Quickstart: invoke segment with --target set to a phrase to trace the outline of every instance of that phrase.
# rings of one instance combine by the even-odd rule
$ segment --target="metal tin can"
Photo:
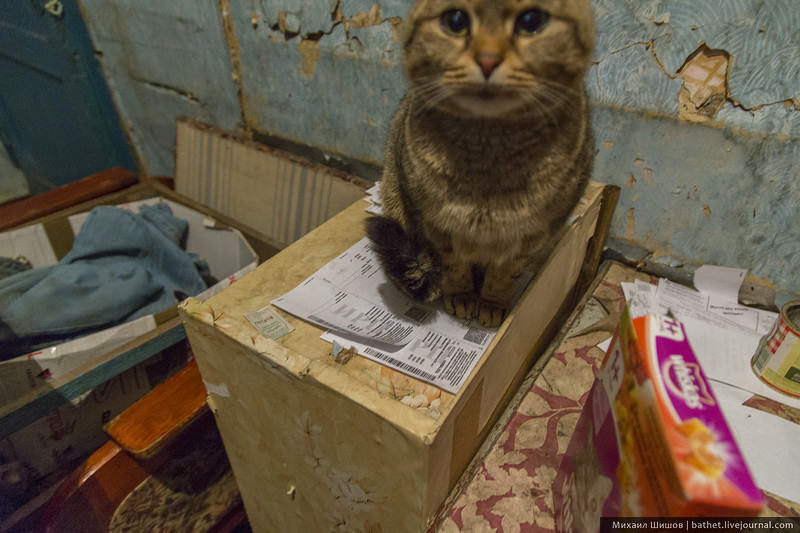
[[[751,361],[751,366],[758,377],[770,386],[778,391],[793,397],[800,397],[800,300],[785,303],[770,332],[761,341],[758,348]]]

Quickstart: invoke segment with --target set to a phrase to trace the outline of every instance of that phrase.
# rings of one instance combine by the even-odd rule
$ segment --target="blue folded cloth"
[[[0,319],[5,327],[0,327],[0,343],[4,336],[18,338],[75,334],[82,331],[93,330],[161,311],[177,303],[182,295],[193,295],[207,288],[201,272],[207,272],[207,267],[201,259],[184,251],[181,246],[188,230],[188,222],[173,216],[167,203],[143,206],[139,215],[113,206],[101,206],[92,210],[75,239],[72,250],[56,265],[22,272],[0,280]]]

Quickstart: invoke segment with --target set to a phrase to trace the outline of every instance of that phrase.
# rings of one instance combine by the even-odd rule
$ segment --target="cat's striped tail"
[[[424,237],[408,233],[398,220],[384,216],[371,216],[366,221],[366,231],[374,250],[377,254],[387,275],[401,291],[416,301],[429,302],[438,298],[441,294],[441,260],[436,251]]]

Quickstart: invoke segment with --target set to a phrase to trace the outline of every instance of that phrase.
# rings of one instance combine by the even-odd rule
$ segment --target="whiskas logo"
[[[701,376],[699,366],[695,363],[687,363],[681,355],[673,355],[662,365],[662,374],[665,384],[671,393],[682,398],[688,408],[703,410],[705,405],[712,407],[715,403],[709,392],[707,385]]]

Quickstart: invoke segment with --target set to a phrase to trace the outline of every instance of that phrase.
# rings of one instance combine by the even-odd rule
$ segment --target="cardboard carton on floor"
[[[102,427],[110,415],[120,412],[152,388],[151,379],[142,380],[142,370],[135,367],[186,337],[175,306],[157,314],[148,316],[52,347],[0,362],[0,447],[3,462],[22,462],[32,478],[43,476],[71,462],[104,442]],[[144,203],[166,202],[172,207],[173,214],[190,222],[186,250],[203,256],[218,284],[208,290],[207,297],[225,287],[256,267],[260,255],[266,259],[279,249],[267,238],[156,183],[150,181],[46,217],[27,226],[0,233],[0,255],[8,257],[24,256],[36,267],[54,264],[70,250],[76,233],[92,208],[98,205],[120,205],[127,209],[135,209]]]
[[[243,315],[264,308],[275,298],[286,293],[363,237],[366,202],[361,200],[281,252],[244,279],[203,303],[189,300],[179,307],[198,364],[254,531],[360,531],[405,532],[424,531],[435,523],[437,512],[534,359],[549,342],[549,328],[570,295],[578,277],[598,219],[603,185],[591,184],[578,210],[578,215],[541,272],[527,288],[461,389],[453,395],[357,355],[350,358],[333,357],[331,344],[320,340],[321,328],[279,311],[295,330],[276,341],[259,335]]]

